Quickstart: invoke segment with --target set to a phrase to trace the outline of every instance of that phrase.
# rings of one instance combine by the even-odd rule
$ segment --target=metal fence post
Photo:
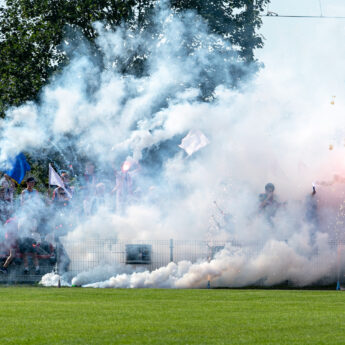
[[[60,272],[60,266],[59,268],[60,260],[60,242],[59,238],[56,237],[56,249],[55,247],[56,253],[56,266],[55,273],[59,276],[58,281],[58,283],[57,287],[59,288],[61,287]]]
[[[173,259],[173,247],[174,249],[173,244],[173,239],[170,239],[170,262],[171,262],[175,261]]]

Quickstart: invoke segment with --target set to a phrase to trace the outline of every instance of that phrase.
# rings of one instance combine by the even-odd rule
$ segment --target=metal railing
[[[241,248],[247,257],[256,256],[265,244],[257,242],[244,245],[237,241],[225,242],[227,241],[213,241],[213,242],[198,240],[171,240],[125,241],[120,241],[103,239],[97,240],[91,240],[80,242],[65,242],[62,238],[62,243],[67,254],[70,260],[69,271],[73,274],[77,274],[84,271],[88,271],[100,265],[128,264],[135,268],[148,270],[151,271],[164,266],[172,262],[176,263],[185,260],[189,261],[193,263],[212,259],[217,252],[221,251],[225,247],[231,245],[232,248]]]
[[[259,259],[266,242],[259,242],[243,243],[235,240],[231,241],[175,240],[162,240],[140,241],[133,240],[119,241],[107,239],[91,240],[75,242],[61,238],[62,255],[57,258],[60,264],[66,259],[68,270],[68,274],[71,278],[83,272],[88,272],[103,266],[118,266],[122,269],[127,267],[132,271],[154,270],[167,265],[171,262],[179,262],[185,260],[195,263],[205,261],[209,261],[224,248],[235,251],[239,250],[242,256],[249,261]],[[338,280],[345,285],[345,246],[345,240],[332,240],[324,244],[328,249],[330,255],[326,258],[329,268],[325,277],[325,281],[330,282]],[[0,282],[6,283],[11,282],[34,282],[40,280],[40,276],[35,276],[31,271],[29,276],[23,276],[22,266],[11,265],[8,275],[0,275]],[[319,276],[320,269],[325,266],[325,255],[315,245],[313,252],[305,256],[308,263],[308,276]],[[54,266],[40,262],[41,275],[52,271]],[[258,280],[255,285],[261,285]],[[279,261],[279,252],[276,260]],[[264,281],[262,285],[267,285]]]
[[[81,243],[71,242],[63,244],[70,260],[69,271],[72,277],[81,272],[89,271],[104,265],[128,265],[134,270],[147,270],[151,271],[167,265],[171,262],[179,262],[185,260],[189,261],[193,263],[210,260],[225,247],[234,250],[239,250],[246,260],[256,260],[261,254],[266,243],[257,242],[244,244],[237,241],[226,242],[218,241],[208,242],[210,241],[175,240],[145,241],[123,241],[107,240],[92,240]],[[322,285],[339,280],[345,282],[345,273],[343,269],[345,266],[345,241],[333,241],[328,241],[328,246],[331,254],[327,259],[329,262],[329,270],[325,276],[314,280],[311,284]],[[309,253],[306,259],[308,262],[308,273],[312,277],[318,277],[320,269],[324,266],[325,257],[315,248],[313,253]],[[254,284],[261,285],[260,279]],[[266,285],[264,276],[262,285]],[[275,259],[279,262],[279,256]],[[294,285],[293,281],[290,285]]]

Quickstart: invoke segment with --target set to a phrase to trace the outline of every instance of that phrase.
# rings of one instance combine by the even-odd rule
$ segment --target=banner
[[[186,152],[189,156],[201,149],[203,147],[209,144],[209,141],[207,137],[199,130],[190,130],[188,134],[183,138],[181,144],[178,146],[180,147],[186,151]]]
[[[10,162],[12,165],[12,169],[9,170],[4,172],[6,174],[13,179],[19,184],[20,184],[25,176],[26,172],[31,170],[31,168],[26,159],[25,154],[21,153],[16,156],[14,160]]]
[[[63,188],[69,198],[72,198],[72,196],[70,192],[66,189],[63,181],[56,171],[55,171],[51,165],[50,163],[49,165],[49,185],[54,185]]]

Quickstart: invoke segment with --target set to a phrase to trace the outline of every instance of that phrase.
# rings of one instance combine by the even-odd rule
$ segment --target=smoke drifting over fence
[[[156,12],[154,32],[133,33],[124,26],[112,31],[100,23],[94,24],[98,32],[97,47],[101,53],[96,59],[85,42],[76,47],[71,63],[43,89],[39,104],[29,103],[9,111],[1,124],[0,161],[4,167],[9,158],[22,151],[38,156],[59,151],[67,165],[77,162],[80,157],[95,164],[99,179],[110,192],[115,186],[114,167],[119,171],[125,159],[140,168],[132,177],[135,188],[132,199],[121,206],[114,194],[106,193],[106,202],[90,215],[80,215],[83,198],[75,196],[71,210],[66,216],[72,225],[62,242],[108,239],[123,241],[130,239],[142,240],[177,239],[213,241],[238,241],[242,247],[229,244],[215,256],[204,261],[171,263],[155,271],[133,272],[134,268],[116,265],[75,276],[70,283],[99,287],[170,287],[174,288],[205,287],[209,279],[217,286],[245,286],[261,281],[266,286],[290,280],[301,287],[336,275],[340,260],[334,247],[328,244],[331,239],[340,239],[335,231],[306,219],[307,205],[306,198],[312,191],[312,182],[333,177],[334,173],[344,173],[343,147],[345,118],[342,113],[342,100],[332,106],[327,98],[320,101],[320,96],[328,87],[323,85],[313,93],[303,85],[291,84],[284,71],[263,69],[254,77],[254,67],[243,64],[232,47],[220,38],[208,32],[207,25],[193,12],[174,14],[164,5]],[[267,182],[274,182],[280,201],[288,201],[269,219],[259,211],[259,196]],[[190,130],[201,131],[209,141],[208,145],[189,156],[178,146]],[[139,77],[123,73],[121,68],[129,55],[139,51],[145,52],[144,70]],[[215,86],[206,98],[203,84],[206,79]],[[48,229],[56,219],[56,213],[44,221]],[[259,241],[262,245],[249,255],[247,249]],[[232,77],[240,70],[243,76],[240,83]],[[35,212],[45,213],[45,205],[37,205]],[[325,204],[333,196],[326,191],[323,199]],[[325,210],[322,224],[327,224],[328,214]],[[328,149],[331,142],[336,146],[332,152]],[[315,256],[319,265],[315,270]],[[47,276],[44,284],[50,285]]]

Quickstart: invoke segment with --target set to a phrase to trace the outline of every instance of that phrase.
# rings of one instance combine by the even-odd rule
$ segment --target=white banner
[[[61,178],[51,165],[50,163],[49,165],[49,184],[51,185],[55,185],[64,189],[69,198],[72,198],[72,196],[70,192],[66,189],[64,183]]]
[[[190,130],[188,134],[183,138],[181,144],[178,146],[180,147],[186,151],[186,152],[189,156],[193,154],[195,152],[199,150],[209,144],[209,141],[207,137],[199,130]]]

